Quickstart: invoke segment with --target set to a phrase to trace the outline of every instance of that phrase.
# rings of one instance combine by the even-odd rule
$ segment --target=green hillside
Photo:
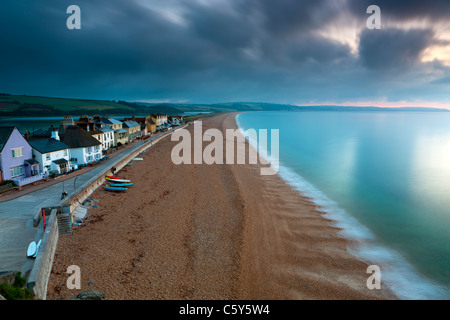
[[[209,112],[213,113],[220,112],[251,111],[298,111],[302,110],[302,107],[291,105],[279,104],[251,102],[232,102],[230,103],[204,104],[171,104],[167,103],[163,104],[141,104],[151,107],[157,106],[166,108],[171,107],[183,112]]]
[[[23,116],[43,117],[48,116],[79,115],[91,115],[95,114],[106,115],[121,115],[159,113],[163,113],[178,114],[180,111],[169,106],[160,106],[156,105],[152,107],[146,106],[139,104],[122,101],[94,100],[59,98],[30,96],[18,95],[0,94],[0,117]]]

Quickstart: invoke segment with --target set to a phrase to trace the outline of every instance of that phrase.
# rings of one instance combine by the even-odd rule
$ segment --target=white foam
[[[450,299],[450,290],[433,282],[422,275],[417,271],[415,267],[404,258],[401,253],[380,243],[374,233],[346,211],[338,206],[338,204],[328,197],[321,191],[298,174],[286,166],[278,159],[272,159],[266,150],[262,151],[269,156],[266,160],[272,163],[276,161],[279,165],[278,175],[284,180],[303,195],[308,197],[317,205],[319,210],[325,213],[326,217],[333,221],[335,226],[341,229],[340,235],[352,241],[356,246],[347,249],[349,252],[361,260],[371,265],[378,265],[381,270],[382,284],[386,285],[401,299],[413,300],[426,299],[436,300],[441,299],[446,300]],[[244,132],[243,127],[238,120],[239,114],[236,118],[236,122],[242,134]],[[249,144],[258,151],[257,142],[249,140]]]

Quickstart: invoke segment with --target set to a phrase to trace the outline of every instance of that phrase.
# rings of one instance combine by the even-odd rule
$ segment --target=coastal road
[[[92,181],[96,179],[105,172],[145,144],[148,144],[168,133],[164,132],[149,139],[135,143],[134,145],[113,158],[104,161],[88,172],[66,180],[35,191],[14,199],[0,203],[0,277],[2,273],[21,271],[23,275],[32,268],[34,259],[27,258],[26,251],[28,246],[31,241],[35,241],[41,238],[43,234],[42,220],[37,228],[33,226],[33,218],[42,208],[47,207],[61,206],[67,201],[60,198],[64,189],[68,194],[66,200],[70,198],[76,194]],[[170,132],[182,127],[177,127],[169,131]]]

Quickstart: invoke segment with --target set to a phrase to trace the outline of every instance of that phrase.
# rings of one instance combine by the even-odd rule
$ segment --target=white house
[[[52,131],[51,138],[32,139],[28,141],[32,148],[33,159],[39,163],[41,172],[43,172],[45,178],[47,176],[51,173],[62,174],[71,171],[70,162],[70,147],[60,141],[59,136],[57,131]]]
[[[71,156],[70,161],[73,167],[82,166],[95,162],[103,158],[102,150],[103,151],[102,143],[87,132],[81,128],[75,125],[73,126],[71,125],[66,128],[63,135],[61,137],[61,141],[70,147],[70,154]]]

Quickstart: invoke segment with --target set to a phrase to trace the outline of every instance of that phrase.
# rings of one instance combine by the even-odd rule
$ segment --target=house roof
[[[134,121],[141,124],[145,122],[146,121],[146,117],[136,117],[132,118],[124,118],[124,121]]]
[[[74,126],[70,125],[66,130],[62,136],[61,141],[67,145],[72,148],[79,148],[90,147],[100,145],[102,143],[93,137],[87,132],[78,126]]]
[[[51,137],[51,134],[52,128],[50,128],[46,130],[40,129],[39,129],[33,132],[31,138],[44,138]]]
[[[0,154],[2,151],[4,146],[7,142],[8,141],[10,136],[14,130],[16,128],[13,126],[0,126]]]
[[[91,129],[88,131],[87,131],[91,136],[94,135],[103,134],[104,132],[99,130],[98,128],[94,128],[96,129]]]
[[[34,139],[29,141],[30,146],[42,154],[61,150],[67,149],[71,148],[69,146],[62,142],[58,140],[51,138],[46,138],[42,139]]]
[[[101,121],[107,124],[121,124],[122,122],[118,120],[111,118],[104,118],[100,119],[103,120]]]
[[[98,130],[100,132],[105,133],[110,132],[114,132],[114,130],[108,127],[107,128],[103,128],[97,127],[96,130]]]
[[[139,126],[140,128],[140,124],[135,121],[130,120],[128,121],[123,121],[124,126],[128,128]]]

